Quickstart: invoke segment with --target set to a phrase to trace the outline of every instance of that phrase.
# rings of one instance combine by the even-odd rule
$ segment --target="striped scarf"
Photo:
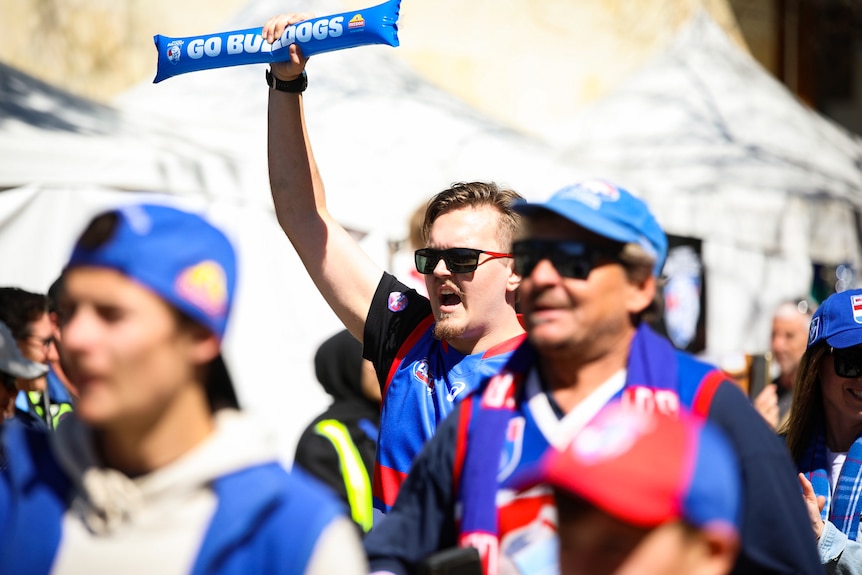
[[[485,575],[496,575],[499,544],[496,498],[497,474],[508,423],[516,410],[516,397],[522,390],[521,382],[535,361],[535,352],[526,341],[513,354],[500,374],[490,379],[483,388],[463,402],[462,409],[472,410],[474,400],[480,403],[471,419],[462,419],[469,423],[469,438],[462,469],[454,474],[460,478],[459,500],[463,509],[459,533],[459,545],[463,547],[472,546],[479,550]],[[639,327],[631,344],[624,390],[644,387],[669,393],[678,400],[677,360],[673,346],[664,338],[654,333],[644,324]],[[636,409],[645,409],[635,398],[630,398]]]
[[[851,540],[856,540],[859,532],[860,514],[862,510],[860,499],[862,492],[862,436],[858,437],[851,446],[839,475],[834,492],[829,492],[829,471],[825,434],[821,433],[811,442],[802,460],[809,462],[808,466],[800,465],[798,470],[806,475],[812,484],[815,494],[826,498],[826,503],[821,513],[822,518],[831,522]]]

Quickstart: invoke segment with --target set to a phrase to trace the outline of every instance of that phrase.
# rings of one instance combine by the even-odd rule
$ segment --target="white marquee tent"
[[[562,124],[546,138],[566,150],[565,154],[577,168],[620,182],[647,199],[667,232],[701,239],[708,287],[707,350],[714,358],[737,351],[760,352],[768,348],[771,313],[780,300],[807,295],[812,282],[812,262],[830,265],[849,264],[859,276],[862,259],[859,216],[862,209],[862,141],[803,105],[752,58],[732,44],[720,27],[703,12],[682,28],[674,42],[607,97],[584,109],[573,123]]]

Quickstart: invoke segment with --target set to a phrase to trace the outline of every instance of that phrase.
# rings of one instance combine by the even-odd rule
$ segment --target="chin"
[[[108,414],[96,408],[91,408],[89,409],[83,406],[77,405],[74,410],[76,418],[85,424],[91,427],[98,428],[106,426],[112,419]]]
[[[542,340],[548,340],[548,341],[568,339],[572,335],[569,331],[561,329],[562,327],[559,323],[547,321],[534,322],[528,321],[528,332],[532,341],[534,337],[537,341]]]
[[[94,397],[88,397],[84,394],[76,404],[74,410],[75,416],[81,421],[89,426],[98,427],[105,426],[117,418],[112,408],[102,399]]]
[[[528,338],[532,346],[539,352],[550,352],[560,350],[568,349],[571,343],[569,337],[554,333],[542,333],[542,331],[533,329],[528,332]]]
[[[434,334],[437,339],[444,340],[450,340],[459,339],[466,331],[466,326],[452,318],[448,318],[444,317],[436,322],[434,328]]]

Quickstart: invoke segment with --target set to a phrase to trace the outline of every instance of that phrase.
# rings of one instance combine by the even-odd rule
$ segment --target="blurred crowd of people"
[[[862,489],[862,289],[833,294],[819,306],[799,300],[779,305],[773,318],[771,354],[777,368],[775,379],[752,399],[726,372],[676,348],[645,321],[658,308],[668,239],[646,203],[624,188],[605,180],[578,181],[535,203],[493,182],[459,182],[433,196],[412,222],[413,272],[402,281],[373,262],[329,212],[303,113],[307,59],[292,45],[289,60],[270,65],[269,164],[273,199],[279,222],[310,276],[345,328],[322,343],[314,358],[315,375],[333,403],[310,422],[299,441],[292,470],[280,464],[271,429],[240,407],[233,380],[220,354],[238,276],[234,248],[221,231],[198,214],[163,205],[131,204],[96,215],[78,239],[61,276],[44,294],[0,287],[0,407],[3,413],[0,483],[0,573],[261,573],[500,574],[625,574],[862,573],[859,539]],[[307,14],[286,14],[270,18],[261,32],[270,43]]]

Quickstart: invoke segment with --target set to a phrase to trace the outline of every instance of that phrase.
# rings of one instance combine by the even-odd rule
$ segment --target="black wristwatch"
[[[305,70],[295,79],[288,81],[280,80],[273,75],[270,69],[266,69],[266,79],[268,86],[276,90],[291,93],[301,93],[305,91],[307,87],[307,75]]]

